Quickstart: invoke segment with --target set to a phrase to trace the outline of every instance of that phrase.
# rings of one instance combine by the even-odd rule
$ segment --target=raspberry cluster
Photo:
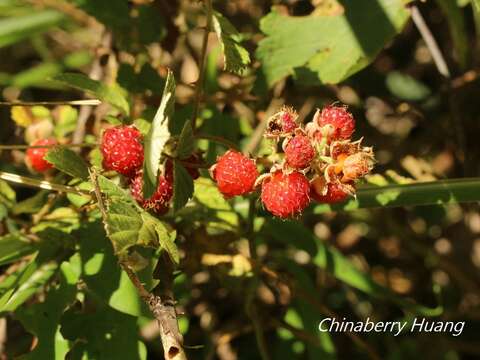
[[[246,194],[255,190],[256,186],[261,187],[261,200],[266,209],[276,216],[284,218],[298,215],[308,206],[312,199],[322,203],[332,203],[344,201],[349,196],[355,196],[355,182],[370,172],[375,162],[372,148],[361,146],[362,139],[355,141],[350,140],[355,129],[355,120],[345,106],[329,105],[316,112],[312,120],[304,126],[298,123],[298,115],[295,110],[289,107],[284,107],[269,119],[264,136],[273,140],[275,152],[280,143],[284,156],[272,165],[269,172],[259,176],[254,160],[232,150],[219,157],[216,164],[211,169],[212,178],[217,182],[219,190],[227,197]]]
[[[159,176],[157,189],[150,198],[145,199],[143,195],[143,173],[142,168],[144,156],[143,142],[143,138],[141,134],[134,126],[122,126],[111,127],[104,131],[100,147],[103,157],[103,166],[105,170],[113,170],[125,176],[129,182],[130,191],[135,200],[144,208],[152,211],[158,214],[163,214],[168,211],[173,194],[173,165],[171,161],[166,161],[164,174]],[[199,177],[198,168],[186,165],[186,169],[194,180]],[[199,157],[194,154],[184,161],[187,163],[196,164],[199,162]]]

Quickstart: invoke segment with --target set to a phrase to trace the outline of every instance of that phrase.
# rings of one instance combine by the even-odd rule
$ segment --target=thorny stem
[[[120,262],[120,265],[135,286],[140,296],[146,303],[159,324],[160,335],[164,351],[164,358],[167,360],[187,360],[183,347],[183,338],[179,331],[172,290],[171,291],[172,283],[172,269],[169,267],[166,259],[159,259],[159,266],[162,268],[157,271],[163,276],[159,276],[161,279],[160,285],[164,291],[154,290],[154,294],[148,291],[141,282],[137,275],[129,268],[127,264]],[[109,235],[109,229],[106,221],[107,217],[107,212],[103,202],[101,191],[98,183],[96,171],[92,168],[90,171],[90,177],[93,184],[95,197],[104,222],[107,235]],[[167,276],[170,280],[166,281]]]
[[[205,64],[207,53],[208,39],[211,28],[212,9],[212,5],[211,0],[204,0],[206,8],[207,23],[205,29],[200,56],[199,71],[199,76],[195,88],[195,96],[194,107],[192,117],[192,126],[194,133],[196,129],[196,122],[198,115],[203,89],[203,85],[205,72]]]

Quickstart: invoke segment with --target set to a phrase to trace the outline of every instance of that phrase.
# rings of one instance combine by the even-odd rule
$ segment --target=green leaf
[[[120,30],[126,30],[130,23],[129,20],[129,9],[128,2],[124,0],[70,0],[89,14],[108,27],[110,27],[117,31]]]
[[[193,196],[194,186],[192,178],[188,172],[178,161],[174,161],[174,181],[173,208],[174,212],[176,212],[185,206],[189,199]]]
[[[79,155],[73,151],[67,148],[59,146],[56,146],[48,151],[44,158],[56,168],[61,171],[71,176],[79,178],[85,180],[89,178],[89,174],[87,165],[83,159]]]
[[[92,199],[92,196],[82,194],[82,195],[71,193],[67,193],[66,196],[67,198],[75,207],[80,208],[85,205],[89,203]],[[76,187],[82,190],[89,191],[89,192],[93,190],[91,183],[87,181],[85,181],[76,185]]]
[[[0,18],[0,48],[6,46],[10,45],[36,34],[43,32],[54,26],[60,24],[65,18],[63,14],[52,10],[46,10],[42,11],[32,11],[30,14],[18,17]]]
[[[135,245],[152,248],[156,248],[160,247],[166,250],[173,259],[178,258],[175,245],[171,246],[175,237],[175,232],[169,229],[158,219],[148,213],[138,206],[130,195],[110,180],[102,176],[98,176],[99,187],[106,196],[107,216],[107,223],[108,235],[112,241],[115,253],[120,256],[126,256],[128,249]]]
[[[421,101],[427,98],[431,93],[430,89],[425,85],[421,82],[410,76],[397,71],[389,72],[386,78],[386,85],[389,91],[395,96],[400,99],[410,101]]]
[[[139,331],[137,327],[137,318],[133,316],[127,315],[105,306],[96,306],[96,312],[81,312],[77,309],[72,309],[65,313],[62,319],[61,328],[61,334],[67,339],[71,341],[73,346],[70,353],[72,359],[91,359],[104,360],[119,359],[146,360],[147,357],[145,345],[139,339]]]
[[[98,181],[100,189],[106,196],[105,202],[107,209],[107,227],[109,237],[112,241],[115,253],[118,255],[126,255],[126,251],[137,243],[139,236],[139,232],[143,225],[142,217],[140,215],[140,210],[131,197],[127,192],[119,187],[110,180],[102,176],[98,176]]]
[[[0,265],[8,264],[17,260],[21,258],[26,255],[30,254],[37,250],[36,246],[26,238],[19,234],[8,234],[0,238]]]
[[[169,122],[173,114],[175,101],[175,80],[172,72],[169,69],[166,81],[160,105],[153,120],[149,133],[145,138],[145,150],[144,173],[143,177],[144,183],[143,189],[145,198],[151,197],[157,188],[161,157],[166,143],[170,139]]]
[[[54,132],[56,138],[64,138],[74,131],[76,127],[78,116],[78,110],[71,106],[65,105],[58,108],[57,113],[56,122]]]
[[[160,42],[167,34],[167,30],[165,26],[165,21],[160,12],[156,11],[154,4],[149,6],[137,6],[138,16],[135,20],[136,24],[134,25],[138,26],[138,33],[139,41],[143,44],[147,45],[154,42]]]
[[[48,197],[49,192],[45,190],[41,190],[31,197],[19,202],[13,206],[12,211],[13,215],[26,214],[33,214],[38,212],[45,204]]]
[[[478,13],[479,11],[480,13],[480,0],[471,0],[472,6],[473,4],[474,11]]]
[[[314,210],[315,214],[333,211],[351,211],[363,208],[389,207],[412,206],[449,204],[480,201],[480,178],[464,178],[462,179],[453,179],[419,183],[403,184],[399,184],[384,186],[366,186],[358,188],[356,199],[351,199],[343,203],[332,205],[325,204],[315,205]]]
[[[129,103],[118,87],[108,86],[96,80],[91,79],[83,74],[75,73],[66,73],[55,76],[53,80],[63,84],[86,92],[112,105],[127,115],[129,114]]]
[[[183,159],[188,158],[192,154],[195,145],[193,133],[193,130],[190,119],[185,124],[180,134],[176,151],[178,158]]]
[[[205,213],[202,219],[207,225],[207,227],[228,230],[233,230],[237,228],[238,224],[238,214],[233,210],[231,205],[220,192],[214,182],[210,179],[201,177],[194,182],[194,200],[201,205],[201,208],[205,208]],[[198,210],[196,213],[197,216],[202,213]]]
[[[57,75],[62,72],[63,68],[61,64],[50,62],[45,62],[35,66],[34,66],[16,74],[12,77],[11,84],[12,85],[21,89],[33,86],[51,88],[56,88],[52,84],[47,81],[46,80]]]
[[[248,52],[241,44],[240,35],[233,25],[221,14],[215,11],[212,13],[212,22],[213,28],[218,37],[219,41],[220,41],[224,57],[224,70],[234,73],[239,73],[250,64],[250,57]]]
[[[155,230],[157,234],[161,248],[166,251],[173,263],[178,265],[180,261],[179,252],[178,254],[178,249],[174,242],[176,236],[176,232],[169,230],[166,225],[158,221],[157,221],[155,225]]]
[[[54,274],[58,268],[58,264],[54,261],[41,264],[34,260],[22,273],[12,287],[0,297],[0,313],[5,312],[14,311],[38,291]]]
[[[93,293],[106,304],[121,312],[135,316],[139,316],[146,313],[143,303],[139,296],[137,291],[124,271],[122,271],[114,254],[112,246],[109,242],[101,223],[97,221],[86,224],[79,229],[74,235],[80,239],[89,239],[89,241],[81,241],[79,244],[79,252],[73,257],[79,270],[81,279],[86,283],[88,290]],[[145,285],[150,288],[152,280],[148,280]]]
[[[0,180],[0,202],[8,208],[10,208],[15,205],[16,199],[16,194],[15,192],[6,181]]]
[[[60,265],[60,284],[57,288],[50,289],[44,302],[26,307],[17,310],[16,315],[28,331],[34,334],[38,338],[38,343],[32,351],[21,358],[25,360],[38,359],[47,359],[64,360],[69,349],[69,342],[61,335],[59,323],[65,308],[74,301],[77,290],[78,275],[67,261]]]
[[[277,241],[300,247],[308,252],[313,258],[313,263],[317,266],[323,269],[339,280],[369,295],[377,298],[389,300],[403,308],[424,316],[435,316],[441,314],[442,310],[440,307],[436,308],[430,308],[416,304],[394,293],[389,289],[375,282],[369,274],[363,272],[357,268],[342,254],[337,250],[318,238],[310,231],[297,222],[284,222],[274,219],[270,219],[263,228],[264,233],[271,235]],[[301,243],[297,241],[291,242],[292,239],[298,240],[302,239]],[[295,234],[292,238],[290,234]]]
[[[142,93],[148,90],[152,91],[154,93],[162,93],[165,84],[165,81],[149,63],[144,64],[138,74],[132,65],[124,63],[122,63],[119,68],[117,82],[124,88],[135,93]]]
[[[285,77],[293,74],[299,68],[314,74],[318,79],[320,83],[338,83],[368,65],[391,38],[403,28],[409,16],[403,0],[379,0],[364,2],[356,0],[346,0],[341,2],[343,6],[343,12],[337,15],[314,14],[300,17],[282,15],[278,11],[274,10],[261,20],[260,26],[266,37],[260,41],[256,54],[261,62],[264,74],[270,86]]]

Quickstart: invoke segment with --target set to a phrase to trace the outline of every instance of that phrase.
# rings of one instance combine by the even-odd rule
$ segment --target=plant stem
[[[413,5],[410,9],[412,19],[420,33],[426,44],[431,54],[435,64],[440,74],[447,78],[450,78],[450,73],[448,67],[435,39],[432,34],[419,10],[417,6]]]
[[[200,104],[201,99],[203,91],[203,85],[205,73],[205,64],[207,53],[208,39],[211,28],[212,9],[212,5],[211,0],[204,0],[206,8],[207,23],[205,29],[202,45],[200,57],[199,70],[199,76],[196,85],[195,90],[195,94],[194,107],[192,117],[192,126],[194,133],[196,130],[196,122],[198,115]]]
[[[10,102],[0,101],[0,106],[11,106],[9,107],[18,106],[54,106],[63,105],[82,106],[86,105],[91,106],[97,106],[101,104],[101,101],[97,99],[85,99],[83,100],[75,100],[67,101],[69,100],[61,101],[46,101],[30,102],[16,101]]]
[[[100,144],[94,143],[85,143],[75,144],[71,143],[73,144],[59,144],[37,145],[26,145],[22,144],[6,145],[0,145],[0,150],[22,150],[26,149],[45,148],[63,147],[68,148],[94,147],[98,146]]]
[[[19,184],[25,186],[60,192],[77,194],[82,195],[91,195],[88,191],[80,189],[76,187],[69,186],[58,184],[52,183],[48,181],[43,180],[39,180],[10,173],[6,172],[0,172],[0,179],[5,181],[14,183]]]
[[[155,317],[159,325],[160,334],[164,351],[164,358],[167,360],[187,360],[183,347],[183,338],[179,331],[176,313],[173,298],[171,291],[173,278],[171,269],[168,266],[167,260],[161,258],[157,267],[161,267],[160,272],[163,276],[160,285],[168,289],[158,293],[154,289],[154,293],[149,292],[143,285],[138,277],[129,267],[126,263],[120,262],[120,265],[126,273],[136,288],[140,296],[149,307],[152,313]],[[107,211],[104,205],[101,192],[97,178],[96,171],[92,168],[90,171],[90,177],[94,187],[94,191],[97,201],[105,226],[106,233],[110,237],[107,222]],[[169,276],[169,280],[165,281],[165,276]]]
[[[195,135],[194,138],[198,140],[207,140],[223,145],[228,148],[239,150],[239,149],[236,144],[230,141],[220,137],[212,135],[207,135],[201,134],[203,135]]]

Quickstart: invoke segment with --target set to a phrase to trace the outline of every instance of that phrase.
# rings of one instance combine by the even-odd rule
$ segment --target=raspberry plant
[[[475,312],[479,305],[476,274],[480,265],[478,202],[480,198],[478,168],[476,89],[476,36],[479,14],[478,1],[439,1],[423,5],[401,0],[289,1],[274,6],[252,1],[179,1],[115,0],[49,1],[0,1],[0,51],[5,51],[0,71],[2,130],[0,144],[0,359],[286,359],[419,357],[461,358],[477,352]],[[394,321],[405,318],[463,319],[471,316],[459,342],[447,334],[368,334],[319,332],[318,324],[326,317]],[[429,30],[428,23],[451,32]]]

